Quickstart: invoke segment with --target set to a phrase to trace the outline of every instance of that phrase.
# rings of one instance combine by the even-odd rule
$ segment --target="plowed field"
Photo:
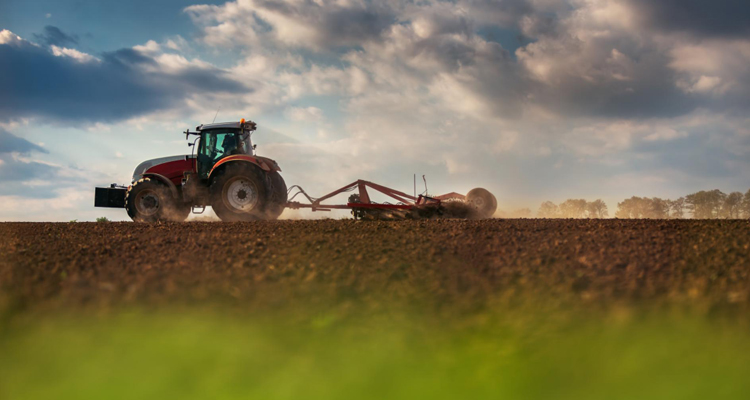
[[[604,306],[612,304],[649,302],[650,306],[684,304],[706,312],[727,306],[736,311],[747,310],[750,290],[750,221],[560,220],[526,220],[359,222],[349,220],[248,222],[244,223],[189,223],[152,225],[129,223],[0,223],[0,281],[5,301],[24,307],[111,305],[125,303],[156,304],[189,304],[220,301],[250,307],[264,307],[293,302],[325,302],[387,298],[391,301],[420,302],[428,306],[482,307],[499,302],[513,304],[530,299]]]

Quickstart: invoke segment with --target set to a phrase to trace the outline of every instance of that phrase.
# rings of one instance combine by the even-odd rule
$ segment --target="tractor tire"
[[[269,200],[266,180],[263,171],[256,167],[247,163],[232,163],[218,173],[211,183],[209,189],[210,203],[216,215],[223,221],[250,221],[266,219],[266,212],[268,208]]]
[[[125,198],[125,207],[128,214],[134,222],[145,222],[149,223],[171,221],[183,221],[187,216],[180,208],[170,192],[169,188],[161,182],[147,178],[142,178],[128,188]]]
[[[497,208],[497,202],[495,197],[488,190],[481,188],[475,188],[468,192],[466,196],[465,202],[474,208],[475,208],[480,218],[489,218],[493,216]]]
[[[266,175],[270,183],[270,190],[268,191],[269,201],[266,213],[266,219],[273,220],[277,219],[279,217],[286,207],[287,199],[287,187],[284,180],[276,170],[266,174]]]

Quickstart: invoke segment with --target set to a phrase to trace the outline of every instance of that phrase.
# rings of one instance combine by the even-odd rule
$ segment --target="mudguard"
[[[265,157],[242,155],[233,155],[221,159],[217,162],[209,173],[209,181],[214,173],[223,166],[235,162],[249,162],[259,167],[264,171],[269,172],[276,171],[280,172],[281,170],[277,163],[273,160]]]
[[[143,174],[143,178],[147,177],[158,181],[164,184],[169,188],[170,192],[174,198],[179,198],[179,193],[175,184],[169,179],[163,175],[151,172],[147,172]]]

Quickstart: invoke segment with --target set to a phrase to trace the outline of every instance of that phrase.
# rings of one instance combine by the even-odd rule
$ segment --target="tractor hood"
[[[186,160],[186,158],[194,158],[194,156],[184,155],[180,155],[178,156],[173,156],[157,158],[145,161],[139,164],[135,169],[132,180],[134,182],[141,178],[144,173],[149,169],[153,167],[158,165],[176,161]]]

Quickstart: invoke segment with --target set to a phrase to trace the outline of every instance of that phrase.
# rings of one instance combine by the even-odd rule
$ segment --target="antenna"
[[[429,196],[428,192],[426,179],[425,175],[422,175],[423,181],[424,181],[425,189],[424,195],[427,196]]]
[[[216,119],[221,108],[220,106],[217,110],[217,111],[213,120],[212,123],[214,123]]]

